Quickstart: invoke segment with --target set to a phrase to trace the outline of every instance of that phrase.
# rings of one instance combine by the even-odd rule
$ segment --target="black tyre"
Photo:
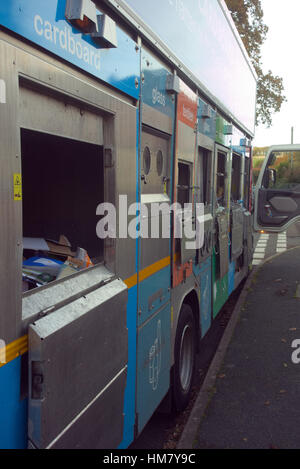
[[[196,328],[195,319],[191,307],[187,304],[183,304],[180,314],[176,333],[175,344],[175,359],[173,377],[173,401],[176,412],[182,411],[187,405],[190,398],[193,380],[195,366],[196,348]]]

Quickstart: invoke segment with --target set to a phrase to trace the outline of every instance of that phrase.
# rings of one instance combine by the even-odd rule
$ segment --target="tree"
[[[272,114],[280,111],[282,103],[287,100],[283,93],[284,90],[282,77],[274,76],[270,70],[265,74],[263,73],[261,59],[261,47],[267,36],[268,28],[263,22],[263,11],[261,5],[261,0],[225,0],[244,45],[249,55],[251,61],[258,76],[257,91],[256,124],[264,124],[270,127],[272,123]]]

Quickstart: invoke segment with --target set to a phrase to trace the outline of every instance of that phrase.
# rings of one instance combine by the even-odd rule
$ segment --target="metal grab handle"
[[[272,217],[271,205],[269,204],[265,204],[264,207],[267,213],[267,216]]]

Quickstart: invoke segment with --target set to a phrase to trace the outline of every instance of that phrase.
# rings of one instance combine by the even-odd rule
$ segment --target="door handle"
[[[265,204],[264,206],[266,210],[268,216],[272,217],[271,206],[270,204]]]

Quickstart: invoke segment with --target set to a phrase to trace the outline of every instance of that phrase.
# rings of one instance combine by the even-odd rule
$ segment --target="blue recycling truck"
[[[252,257],[251,142],[254,132],[257,78],[223,0],[175,0],[150,2],[138,0],[13,0],[0,3],[0,149],[1,181],[0,203],[2,216],[0,227],[0,448],[127,448],[140,433],[161,402],[167,398],[179,412],[187,405],[190,395],[198,346],[231,293],[247,275]],[[185,229],[189,222],[194,226],[198,219],[196,208],[202,206],[202,242],[193,244]],[[169,227],[168,236],[162,236],[162,226]],[[174,236],[179,223],[183,236]]]

